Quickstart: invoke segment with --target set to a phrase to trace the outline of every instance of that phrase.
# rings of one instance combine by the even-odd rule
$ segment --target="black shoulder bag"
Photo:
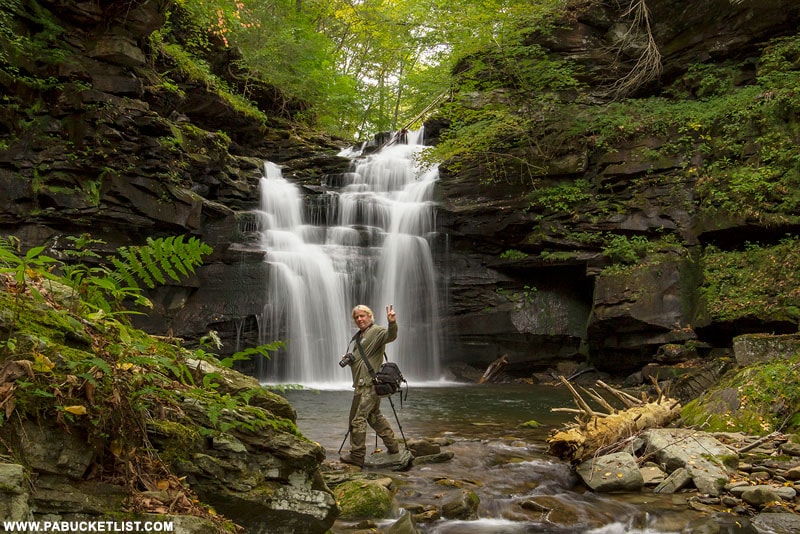
[[[399,392],[401,393],[400,399],[402,404],[403,397],[402,392],[402,383],[406,382],[406,399],[407,397],[407,382],[396,363],[388,361],[388,358],[384,352],[385,361],[381,366],[377,373],[375,371],[368,360],[360,343],[360,331],[354,337],[359,352],[373,380],[373,386],[376,393],[379,397],[387,397]]]

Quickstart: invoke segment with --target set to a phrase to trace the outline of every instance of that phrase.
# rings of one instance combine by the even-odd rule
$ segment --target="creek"
[[[392,396],[395,414],[385,398],[381,409],[399,436],[398,419],[406,440],[443,438],[452,443],[441,448],[454,454],[453,459],[444,463],[413,466],[407,471],[385,473],[393,478],[397,487],[396,501],[398,508],[395,518],[378,524],[385,528],[405,510],[417,510],[431,506],[439,507],[465,489],[473,489],[480,499],[479,519],[471,521],[440,520],[417,524],[421,531],[431,533],[476,533],[507,534],[526,533],[661,534],[686,532],[700,515],[687,507],[686,499],[690,494],[656,495],[646,490],[631,494],[596,494],[586,489],[567,464],[547,454],[546,438],[550,431],[564,422],[569,416],[551,412],[551,407],[572,406],[571,396],[564,388],[532,385],[472,385],[439,383],[416,386],[412,384],[401,406],[398,395]],[[336,469],[339,450],[344,441],[352,390],[305,390],[286,390],[285,395],[298,412],[298,428],[308,438],[321,444],[327,451],[326,469]],[[332,530],[333,534],[352,532],[353,523],[338,520]],[[531,419],[541,423],[539,429],[520,426]],[[375,446],[375,434],[368,434],[368,455]],[[349,443],[344,443],[343,452],[348,451]],[[550,511],[540,511],[539,506],[545,506]]]

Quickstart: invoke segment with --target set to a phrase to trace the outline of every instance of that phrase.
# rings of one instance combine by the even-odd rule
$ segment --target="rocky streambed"
[[[415,403],[397,411],[415,460],[408,470],[352,468],[336,461],[342,434],[337,434],[337,405],[347,397],[348,392],[294,393],[292,403],[298,407],[298,425],[309,425],[327,452],[322,474],[337,499],[341,512],[332,530],[337,533],[365,531],[447,533],[586,532],[638,532],[659,533],[718,532],[787,533],[800,531],[800,447],[791,436],[776,434],[757,445],[758,437],[734,433],[711,433],[679,428],[654,429],[634,436],[615,451],[573,466],[547,454],[546,436],[558,422],[543,410],[564,400],[560,391],[552,390],[550,399],[542,388],[502,387],[483,389],[472,386],[415,391]],[[321,416],[302,412],[307,403],[328,406],[328,424]],[[540,428],[532,428],[522,423],[534,413],[544,421]]]

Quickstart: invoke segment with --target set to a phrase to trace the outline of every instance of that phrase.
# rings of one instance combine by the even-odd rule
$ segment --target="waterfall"
[[[419,168],[415,160],[422,148],[422,130],[408,133],[406,143],[393,143],[374,154],[361,157],[361,150],[350,149],[340,154],[353,158],[351,172],[326,177],[322,194],[305,196],[298,187],[284,178],[279,167],[267,161],[261,183],[261,199],[259,215],[263,247],[270,267],[266,301],[260,327],[262,342],[285,341],[286,348],[274,354],[257,376],[264,383],[300,384],[312,387],[346,386],[350,384],[350,372],[337,364],[356,330],[349,313],[356,304],[367,304],[373,311],[376,324],[386,326],[386,305],[393,305],[398,317],[399,339],[386,346],[389,359],[398,362],[408,381],[434,381],[440,378],[441,333],[439,323],[439,292],[430,245],[436,231],[434,195],[437,168]]]

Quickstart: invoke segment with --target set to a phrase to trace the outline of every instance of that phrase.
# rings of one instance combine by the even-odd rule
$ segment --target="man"
[[[352,317],[359,330],[357,334],[358,343],[353,351],[356,360],[350,365],[353,381],[354,394],[349,415],[350,439],[350,453],[340,456],[341,462],[363,467],[366,453],[366,436],[368,423],[382,440],[389,454],[397,454],[399,450],[397,439],[387,420],[380,411],[380,398],[375,394],[372,377],[363,358],[367,358],[373,370],[377,372],[382,363],[386,344],[395,340],[398,332],[395,312],[392,305],[386,306],[388,329],[374,324],[373,312],[366,305],[358,305],[352,311]]]

